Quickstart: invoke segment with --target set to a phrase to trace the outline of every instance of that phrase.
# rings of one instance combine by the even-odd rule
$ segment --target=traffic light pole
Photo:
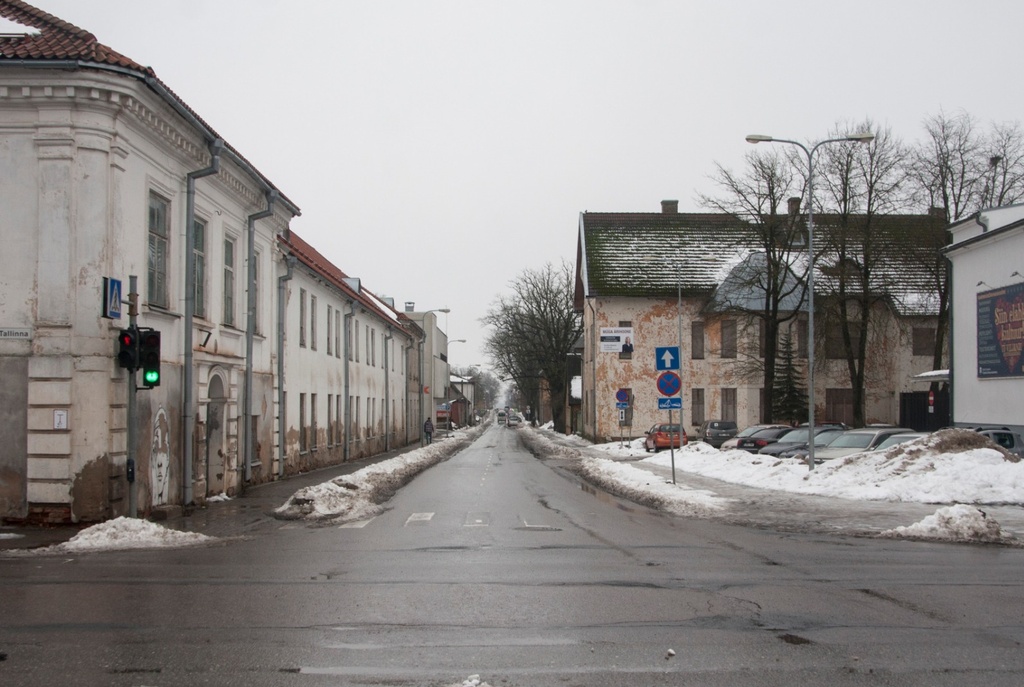
[[[127,393],[127,448],[126,473],[128,484],[128,517],[137,518],[137,486],[135,478],[135,474],[137,447],[137,413],[136,398],[137,392],[135,380],[136,368],[127,369],[128,375]],[[129,326],[132,330],[136,330],[138,308],[137,277],[130,274],[128,299],[129,311]]]

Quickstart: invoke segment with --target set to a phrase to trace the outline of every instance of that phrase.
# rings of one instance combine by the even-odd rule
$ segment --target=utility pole
[[[135,381],[136,367],[127,368],[128,377],[127,392],[127,446],[126,475],[128,483],[129,496],[128,517],[137,518],[137,489],[136,476],[137,432],[137,406],[136,401],[137,391]],[[137,322],[138,308],[137,275],[129,275],[129,287],[128,302],[129,310],[129,329],[135,333],[137,346]]]

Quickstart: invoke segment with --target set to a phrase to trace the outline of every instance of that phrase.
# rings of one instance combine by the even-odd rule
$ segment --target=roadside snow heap
[[[219,542],[217,538],[193,532],[185,532],[166,528],[155,523],[139,519],[124,517],[119,517],[84,529],[66,542],[50,546],[33,549],[8,551],[5,555],[31,555],[76,553],[161,548],[177,548],[204,545]]]
[[[452,437],[366,467],[348,475],[340,476],[327,482],[298,490],[280,507],[274,512],[275,517],[288,520],[301,519],[328,524],[362,520],[375,516],[382,510],[381,506],[416,475],[426,469],[451,457],[469,445],[481,433],[483,425],[472,430],[455,432]]]
[[[1015,538],[1004,534],[997,522],[987,517],[985,512],[973,506],[959,504],[954,506],[939,509],[936,513],[910,526],[902,526],[880,533],[883,537],[964,542],[1013,543]]]
[[[579,451],[570,447],[554,443],[538,432],[529,431],[521,434],[525,442],[535,454],[541,453],[547,457],[555,457],[573,461],[568,467],[586,480],[608,492],[644,505],[678,515],[699,517],[709,515],[722,509],[729,503],[729,499],[721,498],[706,490],[695,489],[665,481],[647,471],[606,459],[585,456]]]

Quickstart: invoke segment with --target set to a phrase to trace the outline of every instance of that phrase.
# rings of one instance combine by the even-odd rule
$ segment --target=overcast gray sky
[[[1024,93],[1018,82],[1024,55],[1024,4],[1018,0],[864,0],[840,3],[821,0],[591,1],[174,0],[30,0],[37,6],[95,34],[102,43],[153,69],[167,84],[303,210],[292,227],[341,268],[378,294],[416,303],[419,309],[449,307],[448,336],[469,341],[449,349],[453,365],[484,363],[480,318],[520,271],[575,258],[579,211],[654,212],[662,199],[679,199],[681,212],[699,210],[694,196],[715,191],[708,178],[716,162],[740,169],[749,132],[805,140],[820,139],[838,122],[870,117],[910,143],[922,137],[921,121],[940,112],[968,111],[983,123],[1017,121],[1024,111]]]

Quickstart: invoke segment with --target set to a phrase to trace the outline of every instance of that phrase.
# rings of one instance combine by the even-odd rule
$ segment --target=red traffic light
[[[117,355],[118,365],[131,371],[136,370],[139,366],[139,350],[137,330],[133,328],[120,330],[118,336],[118,351]]]

